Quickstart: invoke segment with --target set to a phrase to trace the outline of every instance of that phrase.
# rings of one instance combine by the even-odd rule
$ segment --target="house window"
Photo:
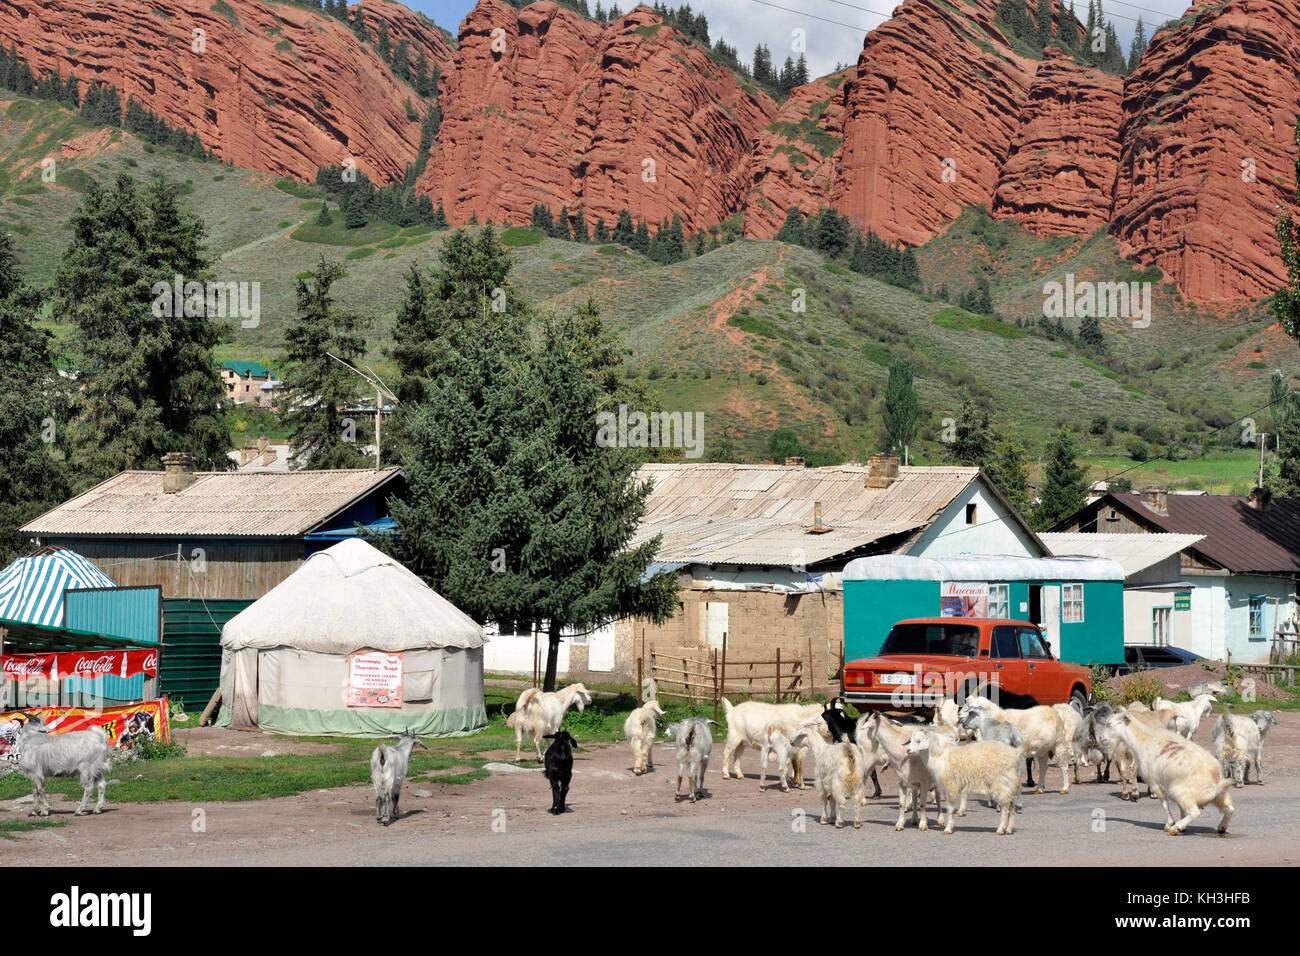
[[[976,524],[976,503],[970,503],[965,506],[965,520],[967,525],[972,525]]]
[[[1083,584],[1064,584],[1062,589],[1063,595],[1062,612],[1062,623],[1082,623],[1084,619],[1084,601]]]
[[[988,590],[988,613],[991,618],[997,618],[1006,619],[1010,617],[1009,596],[1009,584],[990,584]]]
[[[1152,612],[1152,643],[1157,646],[1168,646],[1171,638],[1172,607],[1153,607]]]
[[[1265,628],[1265,609],[1266,595],[1250,595],[1249,600],[1249,640],[1262,640],[1266,639]]]

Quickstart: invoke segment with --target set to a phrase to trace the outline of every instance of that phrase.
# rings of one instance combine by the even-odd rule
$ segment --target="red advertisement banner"
[[[97,709],[74,707],[40,707],[0,713],[0,759],[16,763],[18,756],[16,741],[22,720],[31,715],[39,717],[49,728],[50,733],[56,734],[88,729],[93,726],[103,727],[113,747],[132,746],[137,739],[154,739],[170,743],[168,699],[164,697],[156,700],[109,708]]]
[[[155,648],[119,651],[49,652],[42,654],[4,655],[0,660],[0,670],[5,678],[13,680],[40,679],[58,680],[70,677],[91,679],[108,675],[124,678],[145,674],[152,677],[157,675],[158,657]]]

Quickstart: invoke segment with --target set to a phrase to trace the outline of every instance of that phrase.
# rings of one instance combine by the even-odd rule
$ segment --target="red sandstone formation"
[[[1118,133],[1123,80],[1116,76],[1077,65],[1072,56],[1052,47],[1040,65],[1019,116],[1019,127],[1001,172],[993,208],[994,216],[1013,219],[1040,236],[1089,234],[1108,222],[1119,151]]]
[[[1190,300],[1220,302],[1270,295],[1285,277],[1272,227],[1279,205],[1291,205],[1294,197],[1294,127],[1300,106],[1300,4],[1295,0],[1232,0],[1183,17],[1184,26],[1156,34],[1141,62],[1125,83],[1119,165],[1111,227],[1125,254],[1159,266]]]
[[[418,187],[446,206],[449,218],[528,222],[535,203],[582,212],[590,225],[600,218],[612,225],[622,207],[654,224],[678,212],[689,230],[715,225],[737,209],[748,186],[747,171],[753,140],[775,111],[775,103],[762,92],[743,90],[734,74],[716,63],[645,7],[605,26],[546,1],[518,10],[498,0],[482,0],[462,24],[452,65],[444,75],[442,103],[444,116],[436,151]]]
[[[359,169],[381,182],[400,176],[417,151],[421,123],[408,120],[403,103],[413,94],[408,84],[395,78],[371,46],[362,45],[342,22],[291,4],[265,5],[254,0],[153,0],[7,0],[0,4],[0,39],[7,48],[13,43],[37,72],[76,72],[83,90],[94,79],[115,84],[125,102],[130,95],[174,125],[197,131],[206,146],[236,165],[311,180],[317,167],[355,157]]]

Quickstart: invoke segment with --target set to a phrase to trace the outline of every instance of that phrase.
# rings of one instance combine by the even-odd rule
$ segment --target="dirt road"
[[[721,779],[721,742],[716,746],[708,780],[711,795],[696,804],[673,802],[674,774],[667,745],[656,747],[657,769],[644,777],[633,777],[627,745],[578,752],[568,814],[552,817],[548,787],[538,770],[508,768],[512,754],[487,754],[502,763],[489,779],[454,787],[423,779],[408,780],[402,819],[386,830],[375,825],[370,788],[356,786],[253,802],[121,804],[99,817],[72,818],[73,803],[55,798],[54,808],[68,825],[0,839],[0,865],[67,864],[278,865],[425,864],[515,865],[537,863],[786,865],[790,864],[959,865],[1032,863],[1058,865],[1295,865],[1300,862],[1300,838],[1293,823],[1300,789],[1300,713],[1283,713],[1265,748],[1265,785],[1230,791],[1238,809],[1225,838],[1214,834],[1219,812],[1210,808],[1182,838],[1163,834],[1163,811],[1156,800],[1121,801],[1116,784],[1090,784],[1088,772],[1069,794],[1026,795],[1013,837],[994,837],[997,813],[974,802],[954,835],[893,829],[896,811],[892,773],[881,774],[886,796],[864,806],[862,830],[818,826],[819,808],[813,790],[759,793],[753,752],[742,759],[749,776],[743,781]],[[192,746],[292,752],[293,740],[205,730]],[[26,814],[28,807],[10,800],[0,814]],[[1198,742],[1209,745],[1209,720],[1197,734]],[[1059,787],[1060,773],[1053,767],[1047,781]]]

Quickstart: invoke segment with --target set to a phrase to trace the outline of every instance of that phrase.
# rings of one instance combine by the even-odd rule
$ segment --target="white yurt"
[[[399,562],[362,540],[349,539],[311,556],[297,571],[225,624],[222,632],[221,705],[218,724],[238,729],[259,729],[288,734],[386,736],[409,731],[425,736],[466,734],[487,726],[483,689],[483,629]]]

